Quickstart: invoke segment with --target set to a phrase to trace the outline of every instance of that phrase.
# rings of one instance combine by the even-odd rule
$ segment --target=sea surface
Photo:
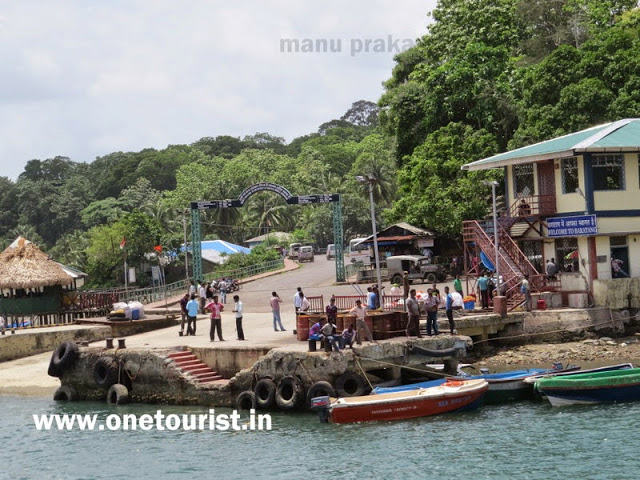
[[[59,403],[43,397],[0,396],[1,479],[201,479],[254,479],[261,478],[296,479],[508,479],[614,479],[627,480],[640,478],[640,403],[554,408],[543,402],[522,402],[501,406],[483,407],[476,411],[404,421],[343,425],[321,424],[313,413],[273,413],[271,431],[58,431],[37,431],[32,414],[97,414],[100,419],[111,413],[154,414],[159,407],[164,414],[207,413],[209,408],[144,405],[110,406],[103,403]],[[216,413],[230,413],[229,409],[216,409]]]

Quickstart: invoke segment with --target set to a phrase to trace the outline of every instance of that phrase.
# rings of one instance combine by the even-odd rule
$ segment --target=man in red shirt
[[[211,311],[210,341],[213,342],[215,339],[215,334],[216,330],[220,341],[225,341],[222,337],[221,320],[221,313],[224,309],[224,305],[218,302],[218,296],[214,294],[213,298],[213,302],[209,303],[205,308]]]

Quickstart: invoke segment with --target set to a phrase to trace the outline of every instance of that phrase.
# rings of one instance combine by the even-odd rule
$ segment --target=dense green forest
[[[183,242],[183,214],[191,201],[234,198],[247,187],[262,180],[283,185],[295,195],[319,193],[342,193],[345,238],[370,232],[368,193],[355,181],[355,175],[372,174],[376,180],[374,195],[382,226],[401,220],[432,229],[456,242],[462,220],[487,215],[489,193],[479,179],[501,179],[502,172],[462,172],[460,166],[480,158],[607,121],[637,116],[640,109],[640,13],[637,0],[439,0],[430,26],[414,47],[398,55],[379,104],[358,100],[342,117],[320,125],[317,131],[290,141],[264,132],[242,138],[224,135],[202,138],[189,145],[172,145],[162,150],[146,149],[139,152],[114,152],[84,164],[62,156],[43,160],[31,159],[16,182],[0,177],[0,237],[5,247],[19,234],[33,241],[58,260],[86,271],[96,285],[116,284],[121,271],[120,239],[126,237],[130,262],[139,261],[158,244],[169,250]],[[270,230],[292,231],[321,245],[332,242],[331,206],[288,206],[277,194],[265,192],[252,196],[245,208],[205,212],[203,224],[203,238],[221,238],[237,243]]]

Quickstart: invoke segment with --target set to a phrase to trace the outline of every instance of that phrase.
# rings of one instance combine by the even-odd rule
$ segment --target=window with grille
[[[578,177],[578,163],[576,157],[562,159],[562,188],[564,194],[570,193],[574,193],[579,186]]]
[[[624,156],[621,154],[608,154],[606,155],[593,155],[591,165],[592,165],[594,190],[625,190],[624,173]]]
[[[579,261],[578,242],[577,238],[562,238],[555,240],[556,264],[559,271],[567,272],[578,271],[579,269]]]
[[[524,164],[522,165],[514,165],[513,168],[514,192],[516,197],[526,197],[534,194],[534,181],[533,164]]]

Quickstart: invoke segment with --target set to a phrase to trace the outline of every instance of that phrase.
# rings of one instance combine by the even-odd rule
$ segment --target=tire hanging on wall
[[[118,367],[115,361],[111,358],[105,357],[100,357],[97,361],[94,367],[94,379],[96,386],[107,389],[118,382]]]
[[[73,387],[66,385],[58,387],[53,396],[54,401],[78,401],[78,396],[77,391]]]
[[[126,386],[117,383],[112,385],[111,385],[107,393],[107,404],[121,405],[129,403],[129,392]]]
[[[247,410],[256,409],[256,396],[254,392],[250,390],[240,392],[236,400],[236,410]]]
[[[52,355],[47,373],[51,376],[59,378],[65,370],[74,364],[78,357],[78,347],[74,342],[66,341],[57,346]]]
[[[254,389],[255,397],[256,404],[258,408],[263,409],[269,409],[274,406],[276,391],[276,385],[274,381],[270,378],[261,378],[256,384]]]
[[[285,376],[279,383],[275,394],[276,405],[283,410],[292,410],[301,405],[304,400],[304,388],[301,382],[297,377],[291,376]]]
[[[336,397],[336,391],[332,385],[328,382],[324,381],[318,381],[313,384],[309,389],[307,393],[307,406],[311,406],[311,399],[322,396]]]
[[[335,388],[339,397],[345,397],[360,396],[364,394],[366,390],[366,384],[363,378],[359,375],[350,371],[348,371],[336,378],[335,383]]]

